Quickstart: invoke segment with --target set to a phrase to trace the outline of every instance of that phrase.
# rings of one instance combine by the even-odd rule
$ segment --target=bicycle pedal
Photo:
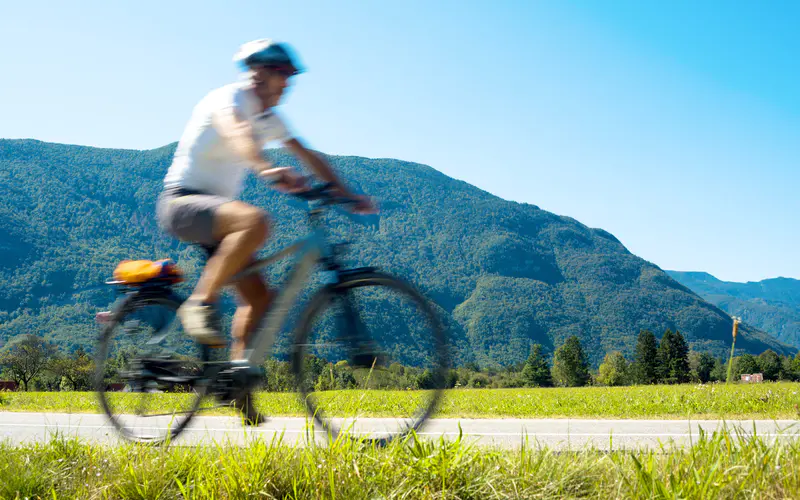
[[[212,392],[219,401],[228,401],[236,399],[240,393],[247,392],[253,387],[257,385],[261,378],[262,374],[259,367],[246,363],[244,364],[233,364],[218,372],[214,380]]]

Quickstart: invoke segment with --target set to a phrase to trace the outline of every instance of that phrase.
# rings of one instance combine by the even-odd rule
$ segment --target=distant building
[[[0,380],[0,391],[15,391],[19,388],[17,382],[13,381],[8,381]]]
[[[757,373],[753,374],[742,374],[741,376],[741,380],[742,382],[751,383],[759,383],[763,382],[763,374],[761,373]]]

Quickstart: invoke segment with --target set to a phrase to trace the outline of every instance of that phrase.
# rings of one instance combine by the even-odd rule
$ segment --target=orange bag
[[[139,284],[156,279],[165,279],[170,280],[174,283],[182,281],[182,273],[175,263],[170,259],[158,260],[160,261],[142,260],[125,260],[119,263],[114,272],[114,277],[117,281],[129,284]]]

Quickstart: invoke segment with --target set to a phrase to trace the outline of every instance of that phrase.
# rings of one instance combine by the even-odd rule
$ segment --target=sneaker
[[[203,344],[213,347],[223,347],[227,345],[226,339],[220,334],[221,324],[217,311],[213,305],[197,301],[187,300],[178,310],[178,315],[187,334],[197,342]]]
[[[257,411],[252,401],[252,395],[248,393],[243,396],[235,400],[234,403],[235,408],[242,412],[244,424],[248,426],[257,426],[265,422],[267,419],[264,415]]]

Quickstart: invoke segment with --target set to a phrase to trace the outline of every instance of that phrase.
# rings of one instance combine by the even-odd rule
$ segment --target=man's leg
[[[263,244],[269,233],[269,225],[265,214],[260,209],[239,201],[230,201],[217,207],[213,216],[213,238],[220,242],[218,248],[208,260],[195,289],[180,311],[183,324],[187,331],[199,341],[212,345],[224,345],[224,340],[219,332],[219,325],[214,324],[212,317],[215,313],[211,306],[218,301],[219,294],[224,284],[251,261],[253,255]]]
[[[259,325],[271,303],[275,293],[267,287],[260,274],[254,274],[244,278],[235,284],[238,294],[239,304],[233,318],[232,333],[233,341],[230,351],[232,360],[242,359],[247,342]],[[245,425],[259,425],[267,419],[255,408],[252,392],[240,396],[234,403],[236,408],[243,413]]]
[[[274,297],[274,291],[268,288],[261,275],[253,274],[242,279],[235,285],[238,293],[239,303],[233,319],[232,332],[233,342],[230,351],[232,360],[242,359],[247,342],[259,325]]]
[[[269,234],[269,224],[266,216],[260,209],[239,201],[232,201],[218,207],[214,214],[214,225],[213,234],[215,239],[220,242],[216,251],[209,259],[194,291],[190,298],[206,302],[215,302],[224,284],[238,272],[251,262],[253,254],[263,245]]]

